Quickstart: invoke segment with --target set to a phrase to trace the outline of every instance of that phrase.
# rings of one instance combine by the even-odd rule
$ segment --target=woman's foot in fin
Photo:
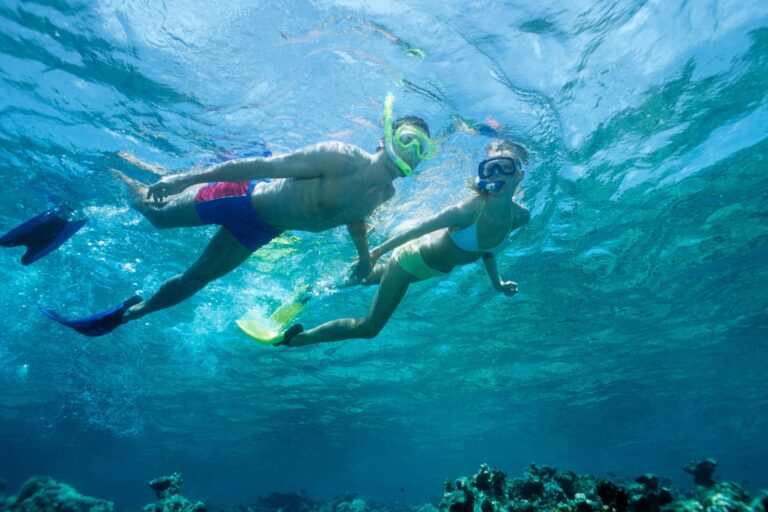
[[[296,336],[304,331],[302,324],[294,324],[286,330],[283,334],[282,339],[274,344],[276,346],[281,345],[290,347],[290,341]]]

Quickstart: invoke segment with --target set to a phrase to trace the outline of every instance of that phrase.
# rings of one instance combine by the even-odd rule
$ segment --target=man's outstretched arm
[[[349,166],[346,154],[342,145],[326,143],[283,155],[264,158],[260,157],[232,160],[195,172],[179,173],[166,176],[148,188],[147,198],[162,201],[168,196],[176,194],[195,184],[211,182],[235,182],[266,178],[316,178],[328,172],[345,172]]]

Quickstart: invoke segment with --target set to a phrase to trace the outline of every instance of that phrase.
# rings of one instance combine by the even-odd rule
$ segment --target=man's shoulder
[[[354,169],[370,164],[374,157],[360,148],[354,145],[336,141],[325,141],[301,149],[297,151],[313,161],[318,165],[325,168],[330,167],[340,170],[339,168]]]
[[[300,162],[315,169],[320,176],[347,175],[369,165],[373,162],[373,157],[358,147],[353,145],[334,141],[328,141],[306,146],[286,155],[286,158]]]

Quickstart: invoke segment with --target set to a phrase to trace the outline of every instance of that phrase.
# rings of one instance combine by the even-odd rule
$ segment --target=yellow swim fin
[[[260,343],[271,344],[278,342],[281,338],[281,332],[273,326],[269,324],[269,320],[250,318],[236,319],[236,323],[243,332]]]
[[[259,342],[267,344],[273,344],[282,340],[282,335],[294,319],[298,317],[305,308],[311,296],[309,285],[300,288],[292,301],[285,303],[276,309],[268,319],[260,318],[243,318],[236,320],[236,323],[241,330],[254,339]]]

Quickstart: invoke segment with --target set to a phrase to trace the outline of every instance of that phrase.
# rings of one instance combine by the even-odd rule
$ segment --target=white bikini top
[[[494,254],[498,254],[507,241],[507,237],[512,228],[512,221],[501,243],[493,247],[485,249],[480,248],[478,239],[477,226],[478,221],[482,214],[487,203],[487,200],[484,202],[479,214],[472,224],[462,229],[450,232],[449,235],[456,246],[463,250],[470,252],[490,252]]]

